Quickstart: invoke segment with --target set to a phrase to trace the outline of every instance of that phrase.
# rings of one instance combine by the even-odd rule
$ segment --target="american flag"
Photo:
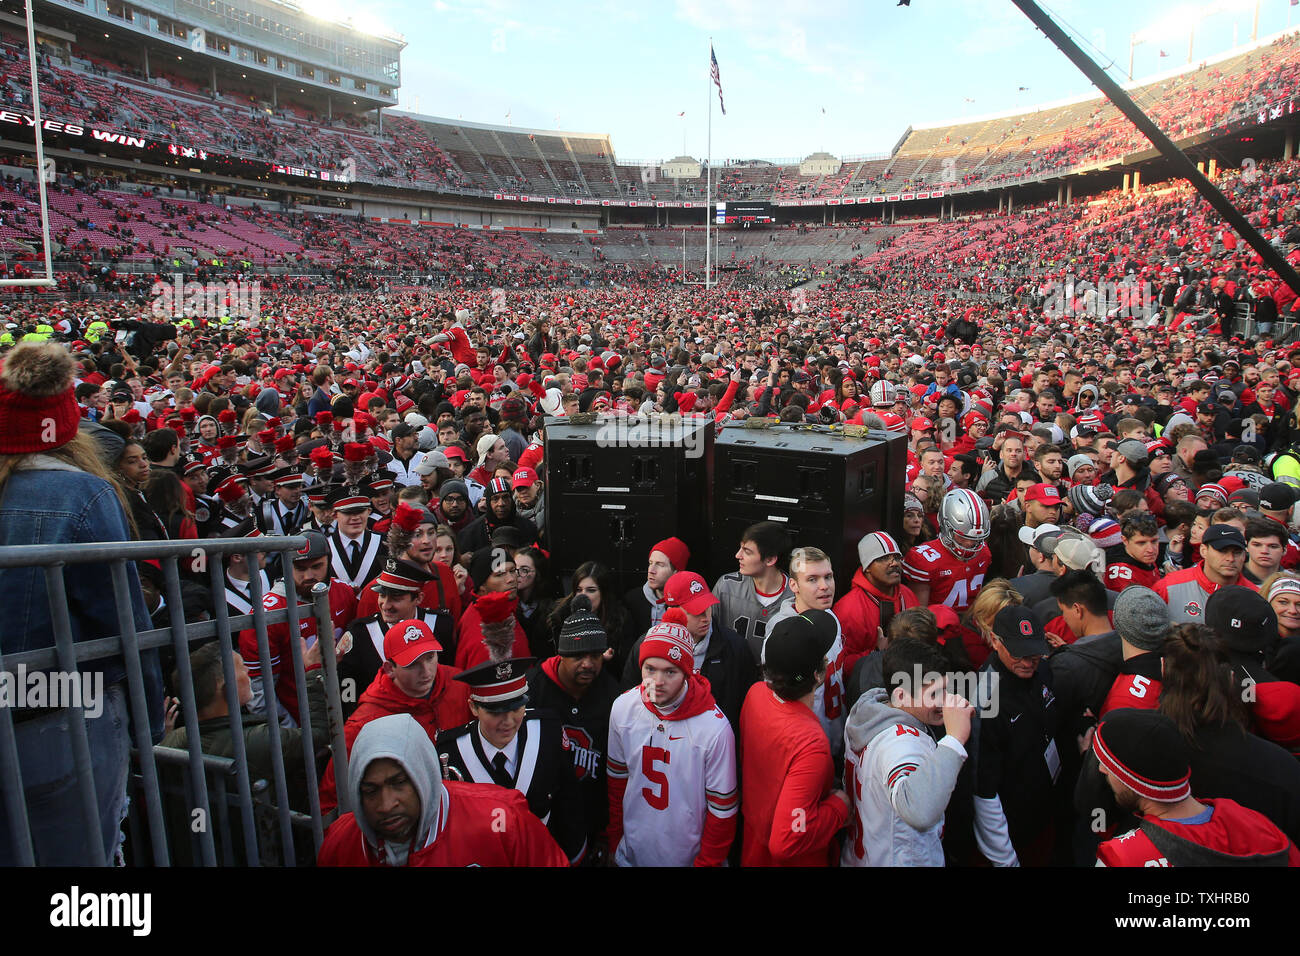
[[[718,89],[720,106],[723,116],[726,113],[722,90],[720,82],[720,75],[718,63],[714,52],[712,46],[710,47],[711,69],[711,77]]]

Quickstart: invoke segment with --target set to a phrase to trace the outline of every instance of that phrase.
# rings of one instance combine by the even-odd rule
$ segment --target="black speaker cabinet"
[[[685,419],[670,423],[653,422],[633,424],[625,417],[577,425],[564,418],[547,418],[545,433],[546,522],[555,570],[564,577],[585,561],[597,560],[615,572],[620,593],[644,581],[650,546],[671,535],[681,538],[691,550],[691,568],[706,571],[710,566],[709,490],[715,426],[711,419]]]
[[[901,530],[907,449],[905,435],[879,440],[780,428],[750,429],[725,428],[715,443],[713,496],[714,576],[737,570],[734,554],[745,527],[763,520],[778,521],[786,527],[793,545],[818,547],[830,556],[837,578],[837,596],[846,593],[857,565],[857,543],[868,533],[882,530],[897,536]]]

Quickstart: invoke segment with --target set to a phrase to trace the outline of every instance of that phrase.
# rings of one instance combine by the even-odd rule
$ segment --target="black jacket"
[[[491,535],[498,527],[511,527],[517,530],[525,545],[535,544],[537,540],[537,528],[531,521],[514,513],[507,521],[488,521],[490,515],[483,515],[470,522],[458,535],[457,546],[462,553],[472,553],[491,544]]]
[[[573,863],[582,857],[587,843],[587,828],[583,815],[583,804],[574,765],[564,741],[559,721],[552,718],[539,718],[531,710],[518,730],[515,774],[500,781],[485,753],[475,720],[456,730],[438,735],[437,750],[448,757],[448,764],[460,771],[467,782],[495,784],[518,790],[527,797],[530,810],[547,825],[548,830]]]
[[[1067,735],[1083,733],[1093,720],[1082,715],[1089,709],[1095,717],[1100,715],[1101,706],[1119,674],[1123,663],[1122,644],[1118,634],[1114,631],[1082,638],[1053,652],[1047,662],[1051,672],[1053,690],[1060,700],[1060,708]]]
[[[704,661],[700,664],[700,672],[709,682],[715,702],[727,717],[738,739],[740,711],[749,688],[759,679],[757,667],[745,643],[735,631],[715,621]],[[644,639],[644,633],[632,646],[624,666],[622,677],[623,691],[641,683],[641,670],[638,662],[640,647]]]
[[[559,720],[566,747],[573,759],[576,775],[583,793],[584,815],[590,837],[602,837],[608,823],[606,765],[610,712],[621,690],[615,678],[603,670],[583,697],[575,700],[546,673],[542,663],[530,671],[528,679],[530,705],[536,709],[538,716],[550,716]]]

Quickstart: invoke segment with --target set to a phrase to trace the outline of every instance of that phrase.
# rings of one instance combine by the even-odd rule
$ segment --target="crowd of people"
[[[204,752],[232,755],[231,701],[242,709],[250,771],[268,775],[279,724],[284,766],[300,774],[304,746],[321,752],[321,780],[293,776],[287,799],[305,813],[314,788],[326,813],[351,805],[329,828],[317,862],[350,865],[1178,865],[1300,862],[1300,538],[1300,349],[1282,338],[1297,297],[1198,200],[1179,189],[998,219],[995,233],[918,227],[930,240],[892,243],[795,298],[770,289],[638,286],[264,295],[261,320],[158,320],[132,303],[10,302],[0,374],[0,545],[305,536],[303,550],[225,555],[221,591],[198,560],[181,567],[185,619],[246,615],[326,584],[334,633],[322,636],[304,603],[299,634],[272,624],[268,675],[253,628],[237,633],[235,689],[214,644],[192,647],[187,667],[150,657],[143,668],[154,741],[187,746],[179,701],[195,704]],[[595,554],[561,579],[547,507],[547,420],[575,416],[708,416],[722,429],[755,417],[832,432],[853,426],[908,447],[904,511],[861,540],[851,577],[835,576],[835,558],[764,520],[734,540],[736,569],[711,582],[676,534],[647,551],[645,582],[624,592]],[[38,708],[15,718],[38,862],[76,862],[89,837],[66,825],[78,794],[49,795],[68,713]],[[169,592],[156,565],[128,568],[131,609],[117,609],[103,564],[64,569],[74,640],[112,636],[127,613],[141,630],[172,623]],[[123,664],[103,664],[115,721],[88,720],[105,847],[119,847],[128,755]],[[35,568],[0,571],[4,655],[53,645],[44,574]],[[1292,161],[1224,185],[1285,249],[1298,168]],[[338,694],[348,771],[335,778],[324,702]],[[1103,289],[1148,284],[1156,297],[1108,312],[1091,307]],[[333,640],[340,685],[326,688],[320,638]],[[1006,297],[962,298],[958,286],[995,281]]]

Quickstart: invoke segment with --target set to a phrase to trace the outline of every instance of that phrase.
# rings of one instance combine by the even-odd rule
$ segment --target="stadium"
[[[421,114],[402,82],[433,50],[280,0],[0,0],[0,576],[1,863],[11,866],[1117,866],[1300,864],[1300,343],[1295,343],[1300,291],[1300,27],[1261,32],[1258,3],[1249,39],[1142,76],[1102,62],[1082,32],[1019,0],[1059,70],[1082,69],[1091,92],[901,128],[883,153],[832,152],[802,136],[778,141],[798,158],[714,157],[712,135],[732,95],[723,36],[710,39],[707,153],[622,160],[615,136]]]

